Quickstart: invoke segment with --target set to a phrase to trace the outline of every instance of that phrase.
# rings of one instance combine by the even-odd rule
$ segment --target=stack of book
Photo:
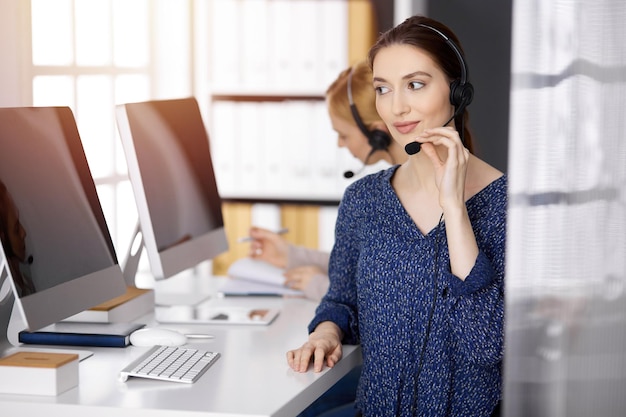
[[[0,359],[0,392],[10,394],[47,395],[57,395],[78,385],[79,375],[78,369],[79,357],[75,354],[38,352],[18,352]]]
[[[155,305],[155,298],[154,291],[149,289],[144,289],[128,286],[125,294],[98,305],[68,318],[64,321],[76,322],[105,323],[122,323],[131,321],[146,314],[153,313]]]
[[[89,323],[67,322],[60,322],[35,331],[29,331],[25,330],[18,333],[18,339],[20,343],[44,345],[61,345],[82,346],[105,347],[127,347],[130,343],[130,334],[136,330],[145,327],[145,324],[135,323]]]

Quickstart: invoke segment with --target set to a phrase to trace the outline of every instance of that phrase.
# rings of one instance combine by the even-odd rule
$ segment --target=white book
[[[286,130],[284,134],[285,140],[284,152],[291,157],[285,159],[285,170],[282,185],[281,194],[295,197],[296,198],[309,198],[312,196],[311,189],[312,156],[315,152],[314,150],[318,145],[314,137],[314,133],[313,103],[306,101],[294,101],[288,102],[284,113],[286,120],[285,126]]]
[[[82,312],[65,319],[64,321],[73,322],[114,323],[122,323],[131,321],[142,316],[153,312],[155,305],[155,298],[154,291],[150,289],[142,289],[134,287],[127,287],[126,293]]]
[[[326,0],[319,2],[320,14],[318,28],[320,39],[318,50],[320,67],[319,75],[320,79],[319,81],[321,86],[327,86],[336,79],[340,72],[348,67],[348,3],[344,0]]]
[[[264,166],[264,162],[262,159],[264,145],[263,141],[263,132],[259,127],[261,122],[259,112],[258,103],[250,102],[240,102],[237,107],[236,119],[238,122],[237,126],[238,130],[236,137],[238,151],[236,155],[238,177],[236,187],[237,191],[250,196],[262,196],[263,183],[261,179]]]
[[[213,72],[211,75],[212,84],[218,86],[222,89],[232,89],[238,87],[241,80],[240,67],[240,57],[241,53],[240,46],[241,29],[240,24],[240,2],[231,0],[213,0],[209,3],[212,5],[211,16],[211,53],[213,65]]]
[[[285,126],[285,109],[287,104],[284,102],[266,102],[261,105],[260,113],[262,118],[259,134],[261,134],[264,145],[261,149],[261,154],[263,161],[262,169],[263,181],[263,188],[265,195],[271,197],[277,195],[283,187],[287,161],[290,157],[285,148],[285,142],[291,139],[286,133]]]
[[[241,9],[240,16],[241,22],[240,26],[242,39],[241,46],[242,67],[241,80],[244,88],[256,88],[266,85],[268,80],[268,32],[267,11],[268,5],[266,0],[243,0],[240,5]]]
[[[269,87],[275,89],[288,89],[293,84],[294,72],[294,63],[292,55],[293,48],[292,44],[294,41],[293,34],[297,27],[298,21],[293,19],[292,8],[296,2],[292,0],[273,0],[269,2],[268,11],[268,42],[269,64]]]
[[[40,395],[55,396],[77,386],[79,381],[79,356],[74,354],[23,351],[0,358],[0,393],[13,394]]]
[[[266,262],[246,257],[233,262],[229,268],[227,274],[230,279],[225,282],[220,288],[220,292],[225,295],[286,295],[303,296],[303,292],[298,290],[290,289],[284,285],[285,279],[284,274],[285,270],[274,266]]]
[[[212,115],[210,137],[211,150],[215,173],[219,191],[221,196],[225,196],[232,195],[236,190],[236,171],[238,168],[238,159],[236,156],[236,115],[237,107],[236,103],[228,101],[216,101],[212,103]]]
[[[314,90],[325,91],[327,85],[320,85],[318,74],[319,62],[318,64],[317,46],[319,34],[318,20],[318,6],[320,2],[316,0],[299,0],[293,2],[292,17],[293,21],[297,23],[297,29],[292,27],[291,40],[291,56],[294,61],[295,65],[293,69],[294,76],[292,79],[291,88],[295,91],[309,91]]]
[[[316,193],[320,198],[329,199],[340,199],[343,193],[343,187],[345,180],[343,173],[347,168],[340,163],[338,141],[338,133],[333,130],[328,114],[327,107],[325,102],[319,102],[314,105],[314,111],[311,113],[314,120],[314,129],[310,139],[315,145],[312,150],[313,164],[313,183]]]

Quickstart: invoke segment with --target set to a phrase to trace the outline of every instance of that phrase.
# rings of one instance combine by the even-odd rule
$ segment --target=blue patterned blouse
[[[468,200],[466,205],[480,251],[470,275],[463,281],[451,274],[444,220],[425,236],[417,227],[400,202],[390,183],[397,166],[358,180],[348,187],[340,204],[335,239],[329,266],[330,287],[309,327],[310,332],[322,321],[332,320],[344,331],[344,344],[362,344],[363,368],[355,406],[366,416],[489,416],[501,396],[501,368],[504,339],[504,291],[507,178],[503,175]]]

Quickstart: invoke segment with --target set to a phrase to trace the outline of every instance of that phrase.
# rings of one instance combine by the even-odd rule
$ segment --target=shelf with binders
[[[245,96],[213,98],[210,111],[211,147],[218,186],[222,197],[228,199],[271,199],[275,200],[338,201],[349,183],[342,175],[343,171],[352,164],[354,159],[346,149],[337,147],[337,134],[332,128],[323,97],[283,96],[274,96],[267,98],[257,95],[253,100]]]
[[[272,95],[307,94],[311,91],[323,92],[331,81],[348,65],[348,25],[349,1],[342,0],[213,0],[206,11],[212,29],[208,32],[210,60],[208,66],[209,84],[222,90],[235,92],[258,89],[260,85]]]
[[[204,91],[208,100],[207,112],[213,157],[219,190],[223,198],[323,201],[339,200],[347,184],[341,174],[352,161],[351,155],[337,148],[337,135],[332,129],[325,105],[325,91],[342,70],[348,67],[349,18],[350,2],[345,0],[214,0],[204,9],[212,27],[207,34],[210,59],[206,64]]]
[[[352,63],[364,58],[379,31],[372,0],[213,0],[197,3],[196,17],[211,22],[203,38],[207,45],[197,45],[208,53],[208,60],[195,63],[199,67],[198,94],[205,106],[213,161],[231,241],[247,233],[251,224],[273,228],[281,226],[293,230],[287,238],[294,243],[313,248],[328,250],[332,245],[337,206],[347,186],[357,178],[345,179],[343,172],[362,165],[347,149],[338,147],[338,134],[332,129],[325,102],[325,91],[338,75]],[[213,266],[216,271],[224,273],[232,261],[246,254],[246,245],[233,245],[230,251],[217,259]],[[271,221],[258,214],[260,206],[269,208]]]

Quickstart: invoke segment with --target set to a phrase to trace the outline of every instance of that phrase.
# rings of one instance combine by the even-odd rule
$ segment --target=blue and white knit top
[[[331,253],[329,268],[330,287],[309,327],[310,332],[322,321],[332,320],[343,330],[345,344],[362,344],[363,368],[355,406],[366,416],[489,416],[501,395],[501,370],[504,340],[504,290],[507,190],[507,176],[500,177],[468,200],[466,205],[479,248],[479,254],[469,276],[463,281],[451,274],[444,221],[426,235],[420,231],[400,202],[390,183],[397,166],[358,180],[348,187],[340,204],[336,227],[335,245]],[[427,333],[427,344],[422,354],[422,347]]]

